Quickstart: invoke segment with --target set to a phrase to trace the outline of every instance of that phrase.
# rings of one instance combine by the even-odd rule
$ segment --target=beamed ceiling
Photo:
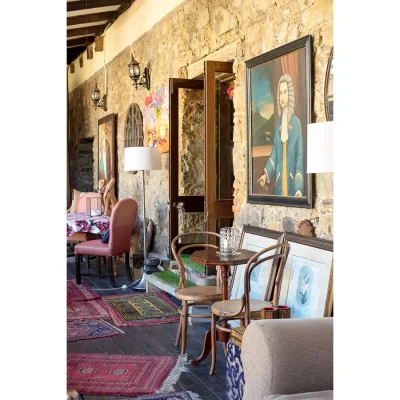
[[[102,34],[107,26],[115,21],[122,13],[126,11],[135,0],[67,0],[67,64],[69,64],[85,51],[86,48],[93,43],[96,37]]]

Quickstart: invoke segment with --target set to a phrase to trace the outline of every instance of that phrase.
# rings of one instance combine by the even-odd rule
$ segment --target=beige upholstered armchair
[[[245,382],[244,391],[244,400],[298,400],[302,399],[333,400],[333,318],[313,318],[311,319],[278,319],[253,321],[244,332],[241,356],[243,365]]]

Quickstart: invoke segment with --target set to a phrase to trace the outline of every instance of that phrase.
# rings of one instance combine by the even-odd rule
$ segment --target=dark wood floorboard
[[[123,335],[67,343],[67,352],[141,355],[180,355],[180,347],[175,347],[174,343],[179,323],[169,323],[151,326],[133,327],[119,327],[126,333]],[[217,355],[216,374],[212,376],[208,375],[211,361],[210,355],[200,366],[187,365],[188,372],[182,373],[175,387],[175,391],[192,391],[198,393],[204,400],[225,399],[225,386],[226,378],[225,359],[222,344],[218,343]],[[206,324],[188,325],[187,347],[186,351],[189,359],[198,357],[201,353],[204,336],[210,325]],[[81,279],[101,296],[120,294],[138,293],[131,288],[114,290],[111,286],[109,278],[101,278],[93,276],[86,276]],[[115,278],[117,287],[130,283],[126,277],[124,264],[119,263],[119,276]],[[82,395],[83,400],[121,400],[121,396],[106,396]],[[74,259],[69,257],[67,261],[67,279],[75,279],[75,268]],[[96,273],[95,259],[90,262],[90,269],[86,268],[85,261],[81,263],[81,272]],[[140,277],[141,271],[134,270],[134,281]],[[107,267],[102,264],[102,273],[108,274]],[[123,399],[134,399],[134,397],[125,397]]]

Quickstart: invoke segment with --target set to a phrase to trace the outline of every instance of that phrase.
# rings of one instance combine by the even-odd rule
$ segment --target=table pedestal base
[[[211,329],[206,332],[206,334],[204,338],[203,347],[201,355],[196,359],[190,360],[191,364],[194,365],[198,365],[206,359],[209,354],[211,350]],[[221,331],[217,331],[217,340],[224,343],[224,349],[230,337],[230,333],[229,332]]]

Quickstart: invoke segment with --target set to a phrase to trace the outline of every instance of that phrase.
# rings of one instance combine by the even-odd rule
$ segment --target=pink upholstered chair
[[[77,214],[79,212],[87,212],[87,199],[90,198],[102,198],[102,196],[100,193],[94,192],[88,192],[82,195],[81,195],[77,201],[76,210]]]
[[[99,270],[99,257],[106,257],[108,266],[110,280],[113,287],[116,287],[113,271],[112,262],[112,257],[125,253],[125,263],[127,276],[131,282],[132,280],[129,264],[130,241],[133,228],[135,224],[138,208],[138,204],[134,199],[126,198],[117,202],[112,211],[110,219],[109,238],[109,243],[102,243],[101,239],[97,240],[92,240],[75,245],[76,283],[81,284],[81,275],[91,275],[89,274],[81,274],[80,267],[80,255],[93,255],[97,256]],[[100,271],[97,272],[100,276]]]

